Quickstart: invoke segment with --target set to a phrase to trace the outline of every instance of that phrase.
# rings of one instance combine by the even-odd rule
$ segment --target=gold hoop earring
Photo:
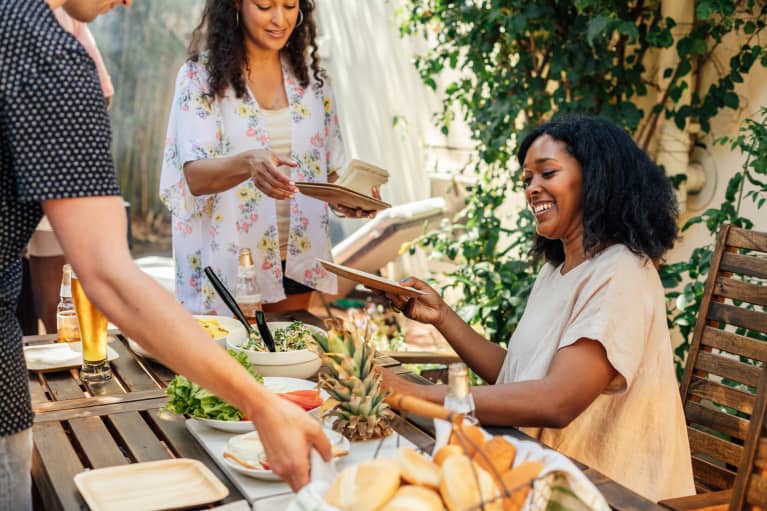
[[[301,9],[299,9],[298,20],[295,26],[296,27],[298,27],[303,23],[304,17],[303,13]]]
[[[236,24],[238,28],[240,25],[240,20],[239,11],[237,11],[236,14]]]

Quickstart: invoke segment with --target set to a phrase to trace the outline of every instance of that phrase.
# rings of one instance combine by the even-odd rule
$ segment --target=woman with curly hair
[[[664,174],[625,132],[604,119],[586,117],[569,117],[535,127],[521,143],[517,156],[523,172],[526,200],[535,217],[537,232],[533,254],[546,260],[531,291],[524,314],[505,349],[485,339],[459,318],[430,286],[412,277],[406,283],[428,294],[409,300],[401,296],[388,296],[410,318],[435,325],[461,357],[489,385],[472,388],[477,416],[484,425],[520,426],[528,434],[571,457],[581,461],[652,500],[693,494],[694,490],[688,438],[674,369],[671,341],[667,326],[664,292],[656,267],[677,236],[675,195]],[[445,400],[445,386],[419,386],[385,371],[385,383],[392,389],[438,402]]]
[[[208,0],[198,27],[194,31],[189,50],[189,59],[178,73],[175,96],[169,120],[159,194],[173,216],[173,241],[176,265],[176,297],[193,313],[230,314],[201,271],[210,264],[228,287],[235,288],[239,249],[250,248],[258,269],[257,279],[264,303],[281,302],[283,308],[299,308],[313,288],[334,294],[337,281],[315,259],[330,259],[328,204],[298,194],[294,181],[334,182],[345,156],[332,88],[318,61],[313,0]],[[347,216],[361,217],[372,213],[336,205],[332,207]]]

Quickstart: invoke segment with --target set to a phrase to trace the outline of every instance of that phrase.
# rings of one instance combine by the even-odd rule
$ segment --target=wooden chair
[[[767,342],[743,335],[749,331],[767,334],[767,234],[724,225],[719,233],[680,389],[687,421],[697,495],[664,501],[660,504],[673,509],[720,509],[741,510],[744,506],[767,505],[767,438],[764,434],[765,401],[767,396]],[[749,310],[748,304],[762,310]]]

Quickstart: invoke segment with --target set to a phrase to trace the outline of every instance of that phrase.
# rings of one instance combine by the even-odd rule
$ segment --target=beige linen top
[[[694,490],[690,452],[684,416],[674,368],[670,336],[667,328],[664,293],[659,277],[652,263],[634,254],[623,245],[613,245],[563,275],[552,264],[546,264],[537,278],[522,318],[510,341],[507,355],[496,383],[507,383],[544,378],[557,351],[583,338],[596,340],[604,346],[608,359],[619,375],[609,386],[583,413],[562,429],[522,428],[526,433],[557,450],[590,466],[649,499],[656,500],[693,494]]]
[[[279,156],[290,157],[291,151],[291,124],[290,109],[286,107],[278,110],[262,110],[265,119],[265,123],[271,142],[271,151]],[[287,257],[288,243],[288,238],[290,227],[290,200],[276,200],[276,206],[277,228],[278,232],[280,259],[284,261]],[[283,165],[277,168],[286,176],[290,178],[290,167]]]

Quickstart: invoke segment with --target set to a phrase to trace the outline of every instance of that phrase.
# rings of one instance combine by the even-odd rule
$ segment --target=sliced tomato
[[[281,397],[296,404],[306,410],[311,410],[321,405],[322,403],[322,399],[318,390],[314,389],[315,390],[301,390],[278,394]]]

